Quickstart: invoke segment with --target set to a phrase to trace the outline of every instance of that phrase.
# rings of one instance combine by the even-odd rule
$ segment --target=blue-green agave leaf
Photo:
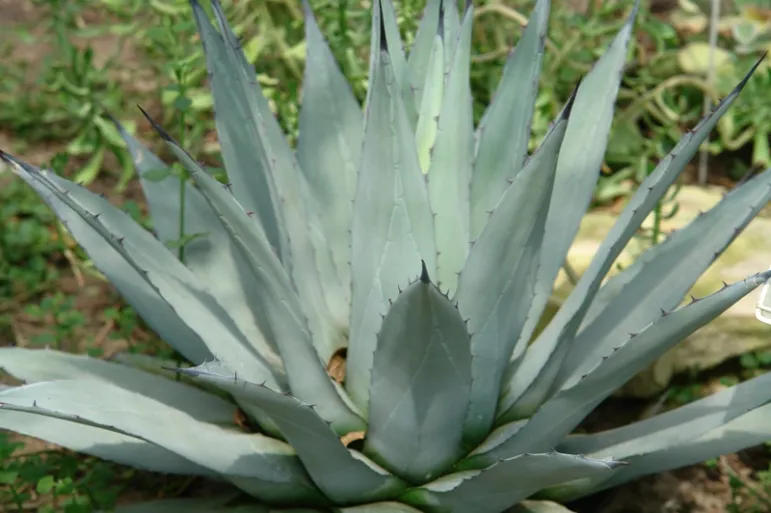
[[[112,358],[115,362],[153,374],[165,377],[198,388],[207,392],[226,399],[231,402],[234,398],[226,391],[210,383],[195,379],[174,370],[178,368],[189,368],[189,365],[180,365],[180,362],[137,353],[118,353]],[[282,438],[280,431],[266,414],[249,403],[242,401],[237,398],[235,400],[242,410],[254,419],[263,431],[278,438]],[[224,367],[224,363],[206,362],[208,366],[220,365]]]
[[[1,347],[0,352],[0,369],[26,383],[33,383],[66,379],[89,379],[100,383],[105,382],[132,392],[138,393],[182,411],[199,421],[220,424],[233,424],[233,416],[236,410],[233,404],[221,398],[185,384],[124,365],[109,362],[83,355],[72,354],[50,349],[33,350],[19,347]]]
[[[434,39],[426,69],[424,85],[422,90],[421,101],[418,105],[419,112],[415,136],[421,170],[426,173],[430,167],[432,150],[438,130],[438,119],[441,109],[445,80],[443,68],[444,43],[441,34],[437,34]]]
[[[373,0],[372,5],[372,19],[369,78],[371,82],[377,71],[380,50],[384,47],[388,47],[392,70],[397,86],[401,91],[404,101],[404,109],[410,126],[414,131],[417,121],[417,113],[413,90],[408,76],[407,65],[399,28],[392,0]],[[374,90],[371,86],[367,92],[365,107],[370,104]]]
[[[771,271],[755,275],[660,318],[637,335],[628,337],[608,354],[603,356],[587,374],[566,384],[562,390],[543,404],[521,429],[510,438],[486,453],[476,458],[478,466],[486,466],[499,459],[522,453],[549,450],[575,429],[593,409],[633,377],[689,335],[712,320],[767,280],[771,275]]]
[[[144,470],[171,474],[190,475],[216,476],[216,472],[192,462],[176,453],[137,437],[112,430],[84,424],[62,418],[46,417],[23,411],[14,411],[0,406],[0,429],[13,431],[22,435],[36,438],[82,453],[110,461]],[[0,401],[4,400],[4,395],[18,389],[14,387],[0,388]]]
[[[611,453],[622,458],[646,453],[680,444],[689,440],[694,440],[706,433],[768,402],[767,391],[771,383],[771,374],[764,374],[734,386],[726,388],[707,397],[655,416],[614,429],[586,435],[574,435],[567,437],[559,446],[560,450],[576,453],[592,454],[607,458]]]
[[[360,454],[345,447],[329,424],[316,413],[311,405],[305,404],[292,396],[279,393],[261,385],[242,380],[232,374],[222,374],[205,365],[177,371],[214,384],[244,401],[250,402],[270,416],[296,452],[310,476],[325,496],[337,503],[346,503],[370,501],[388,498],[406,488],[405,484]],[[360,425],[352,429],[360,429]]]
[[[299,117],[299,136],[297,146],[297,158],[312,190],[313,196],[319,207],[319,214],[342,287],[346,322],[349,314],[351,277],[350,270],[350,229],[353,201],[363,138],[364,118],[360,107],[349,84],[334,58],[317,24],[307,0],[304,0],[306,45],[307,49],[301,107]]]
[[[622,464],[614,460],[598,460],[576,455],[553,453],[525,454],[498,462],[483,470],[471,470],[448,475],[424,486],[407,492],[402,500],[418,507],[424,507],[430,511],[446,513],[498,513],[517,504],[542,488],[581,478],[608,475]]]
[[[458,307],[471,335],[472,369],[472,388],[471,403],[465,422],[464,434],[469,445],[476,445],[488,434],[494,420],[504,372],[508,365],[510,356],[527,316],[535,287],[539,252],[544,236],[544,227],[553,188],[558,156],[570,115],[572,98],[539,149],[511,183],[494,211],[485,224],[485,229],[474,243],[460,276],[457,295]]]
[[[369,405],[369,394],[373,356],[381,323],[390,303],[414,276],[413,271],[423,259],[431,273],[436,267],[436,249],[433,236],[434,228],[424,177],[419,166],[413,133],[410,128],[393,71],[387,47],[383,47],[377,54],[378,66],[371,80],[374,93],[368,106],[363,154],[354,206],[352,225],[352,272],[353,282],[349,345],[346,364],[346,384],[349,394],[360,409],[366,411]]]
[[[405,504],[397,502],[381,502],[339,509],[339,513],[421,513],[420,510],[417,510]]]
[[[304,469],[289,445],[274,439],[257,434],[241,433],[195,420],[184,412],[146,397],[106,383],[95,386],[93,380],[61,380],[17,387],[0,392],[0,413],[10,411],[66,420],[132,436],[166,449],[233,481],[239,487],[263,500],[313,500],[319,498],[319,492],[306,476]]]
[[[711,114],[702,120],[692,131],[688,133],[646,179],[634,194],[600,247],[572,293],[553,319],[528,350],[521,365],[513,367],[514,373],[503,396],[501,410],[507,419],[529,416],[554,388],[553,382],[557,377],[569,345],[574,346],[574,338],[588,311],[594,318],[599,314],[589,310],[603,279],[623,249],[677,178],[718,121],[737,97],[749,78],[749,73]],[[606,303],[618,295],[622,289],[618,280],[613,277],[605,287],[609,287],[603,295],[607,294]],[[573,368],[566,361],[563,370]],[[665,305],[656,303],[656,312]],[[642,328],[644,324],[637,327],[637,331]],[[632,276],[625,271],[628,279]]]
[[[574,453],[580,453],[600,458],[612,454],[629,462],[629,467],[621,469],[609,479],[594,479],[570,484],[550,490],[546,495],[559,500],[575,498],[646,475],[696,463],[767,441],[771,435],[768,421],[771,410],[768,400],[768,390],[771,385],[771,374],[765,374],[665,413],[615,429],[586,435],[574,435],[567,438],[560,444],[559,450]]]
[[[436,280],[437,285],[452,296],[456,291],[459,273],[463,267],[470,249],[469,208],[470,184],[474,145],[473,136],[473,117],[469,73],[473,8],[469,2],[464,18],[451,69],[447,78],[438,123],[438,128],[428,175],[429,195],[436,221],[436,242],[438,254]],[[447,56],[448,44],[444,47]],[[452,40],[445,37],[444,42]]]
[[[119,506],[115,508],[114,513],[232,513],[237,510],[238,506],[227,506],[238,496],[234,494],[221,496],[201,498],[186,498],[162,499],[127,505]],[[269,508],[265,507],[256,506],[249,513],[270,513]]]
[[[186,499],[165,499],[135,504],[127,506],[118,506],[113,513],[234,513],[326,513],[331,510],[319,508],[275,508],[268,506],[246,502],[241,500],[232,505],[214,503],[206,499],[200,498]],[[347,510],[335,509],[334,513]]]
[[[254,379],[263,380],[283,388],[285,380],[281,371],[267,363],[264,359],[244,337],[228,313],[206,289],[204,285],[162,244],[149,233],[133,221],[129,215],[113,206],[105,199],[56,175],[37,170],[26,176],[41,195],[48,195],[53,200],[50,204],[59,217],[64,220],[77,240],[88,250],[88,244],[82,244],[91,237],[98,237],[124,261],[172,308],[173,314],[190,327],[207,346],[213,355]]]
[[[460,42],[462,35],[461,21],[458,9],[458,2],[455,0],[441,0],[441,6],[440,15],[441,23],[440,28],[443,32],[443,41],[445,42],[444,63],[444,74],[447,80],[449,80],[449,75],[454,65],[456,51],[459,49],[463,52],[463,48]],[[464,3],[467,9],[471,7],[472,1],[468,0]]]
[[[525,500],[516,505],[509,513],[574,513],[564,506],[556,502],[540,500]]]
[[[526,325],[521,334],[517,349],[513,356],[515,360],[521,356],[533,333],[551,293],[553,284],[578,230],[579,226],[592,198],[607,145],[608,136],[613,118],[614,107],[627,55],[628,44],[631,39],[639,1],[633,8],[626,22],[606,51],[579,85],[572,115],[560,153],[554,192],[552,197],[538,277],[536,291]]]
[[[664,472],[685,466],[698,464],[719,456],[737,452],[748,447],[764,444],[771,438],[771,405],[764,404],[712,430],[697,438],[688,438],[674,446],[643,454],[629,456],[629,468],[621,469],[617,474],[594,489],[598,491],[622,484],[644,476]],[[768,387],[768,383],[764,383],[763,387]]]
[[[464,322],[457,309],[430,281],[425,265],[419,280],[412,284],[394,301],[384,319],[375,352],[370,393],[369,428],[365,442],[365,452],[406,479],[419,483],[433,479],[449,468],[465,453],[462,441],[463,423],[468,408],[472,380],[470,340]]]
[[[375,3],[379,2],[382,12],[382,23],[389,50],[389,54],[392,60],[394,74],[398,83],[400,84],[404,101],[404,107],[411,127],[414,131],[418,118],[417,111],[413,88],[409,80],[407,62],[401,37],[396,14],[392,0],[375,0]]]
[[[550,8],[550,0],[539,0],[530,16],[527,26],[517,45],[508,57],[501,81],[490,105],[487,109],[476,132],[477,146],[471,185],[471,238],[476,238],[482,231],[489,216],[489,212],[493,210],[506,190],[509,182],[522,169],[527,158],[528,143],[530,138],[530,128],[537,94]]]
[[[264,174],[272,179],[279,216],[285,233],[281,233],[285,246],[279,250],[285,268],[289,271],[299,295],[302,309],[313,337],[313,343],[322,359],[327,362],[334,352],[345,345],[345,329],[347,318],[347,305],[341,299],[345,297],[316,208],[318,207],[305,176],[300,170],[297,160],[252,73],[239,73],[241,89],[226,92],[231,97],[240,91],[244,100],[240,106],[249,116],[254,129],[245,145],[239,143],[238,149],[247,153],[250,157],[248,169],[253,172],[255,148]],[[211,2],[222,36],[216,33],[200,7],[195,12],[202,35],[209,34],[210,43],[205,49],[215,46],[216,52],[212,51],[209,60],[220,58],[228,59],[230,73],[235,73],[238,68],[250,68],[217,0]],[[237,193],[242,186],[233,180],[233,192],[245,209],[255,211],[250,204],[243,203]],[[244,130],[238,124],[235,129]]]
[[[116,285],[129,300],[135,300],[138,311],[149,319],[149,323],[169,342],[178,346],[183,355],[191,350],[190,344],[200,340],[205,343],[209,355],[213,354],[256,380],[265,380],[277,386],[283,386],[280,372],[266,363],[239,331],[228,314],[204,288],[193,274],[162,244],[133,221],[127,214],[116,208],[104,199],[56,175],[37,169],[5,156],[17,174],[33,187],[65,223],[71,232],[89,254],[94,262]],[[155,295],[136,295],[140,282]],[[180,320],[183,324],[180,332],[170,332],[169,326],[177,328]],[[179,340],[180,334],[192,335],[190,339]]]
[[[280,199],[274,176],[271,172],[269,149],[264,139],[265,121],[257,103],[259,94],[255,94],[254,86],[257,82],[254,72],[248,73],[243,60],[239,59],[237,49],[232,47],[214,28],[198,0],[190,0],[204,49],[216,114],[215,121],[224,163],[236,197],[245,208],[255,213],[271,245],[285,263],[288,258],[287,228],[279,205]]]
[[[421,106],[424,93],[424,85],[428,79],[430,71],[430,64],[437,35],[442,39],[444,35],[442,25],[440,21],[444,14],[440,12],[443,0],[428,0],[416,34],[414,42],[410,50],[407,60],[407,74],[409,82],[414,92],[415,101],[417,106]],[[444,76],[444,57],[442,53],[441,61],[442,76]]]
[[[190,385],[226,399],[230,399],[229,395],[221,390],[208,384],[193,380],[192,378],[177,373],[172,369],[180,367],[190,367],[191,365],[173,359],[154,356],[146,354],[130,352],[121,352],[111,356],[110,361],[148,373],[164,377]]]
[[[594,361],[611,350],[613,343],[626,333],[637,333],[664,312],[669,312],[680,304],[684,296],[702,274],[771,199],[771,170],[768,170],[728,194],[714,207],[694,220],[687,226],[671,235],[665,242],[646,252],[638,259],[639,271],[623,288],[617,296],[591,323],[581,330],[570,346],[558,384],[563,383],[587,371]]]
[[[224,229],[232,236],[259,285],[259,298],[258,307],[264,309],[274,341],[282,359],[292,393],[303,400],[316,405],[325,419],[341,426],[348,426],[361,421],[349,407],[345,400],[343,391],[328,377],[324,366],[312,344],[310,335],[299,307],[299,300],[286,273],[259,226],[253,222],[229,191],[206,173],[169,135],[148,116],[154,127],[188,171],[211,208],[217,215]],[[236,371],[249,381],[262,382],[245,375],[230,362],[224,360],[226,366]]]
[[[184,209],[180,188],[180,178],[171,174],[171,169],[147,148],[116,123],[119,133],[126,143],[140,181],[154,223],[153,228],[160,241],[166,244],[180,240],[180,212],[184,212],[184,233],[195,237],[184,245],[184,263],[202,282],[207,284],[208,290],[229,313],[240,330],[261,355],[275,367],[283,367],[272,339],[262,333],[259,326],[266,326],[265,314],[257,305],[255,294],[258,285],[248,271],[248,266],[227,232],[222,229],[217,217],[209,207],[200,192],[184,176]]]

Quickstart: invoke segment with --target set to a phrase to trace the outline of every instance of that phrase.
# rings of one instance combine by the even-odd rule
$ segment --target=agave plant
[[[191,2],[206,53],[228,185],[219,183],[154,122],[156,130],[184,165],[191,180],[157,172],[168,167],[123,130],[149,204],[155,237],[101,197],[55,175],[3,154],[10,167],[45,199],[107,277],[155,331],[189,361],[189,365],[127,354],[111,362],[49,350],[1,349],[0,367],[27,384],[0,391],[0,426],[113,461],[158,472],[207,476],[231,483],[252,502],[236,507],[229,497],[144,504],[125,511],[280,511],[405,512],[490,512],[558,509],[557,503],[525,501],[532,496],[567,501],[652,473],[700,461],[771,439],[771,375],[761,376],[680,408],[606,432],[576,435],[575,430],[593,409],[640,370],[769,278],[764,272],[680,307],[687,290],[771,198],[771,170],[728,193],[720,203],[603,283],[614,261],[748,80],[749,76],[660,163],[630,200],[565,304],[542,332],[535,329],[592,195],[605,148],[637,7],[599,61],[574,92],[536,152],[526,153],[543,52],[550,1],[539,0],[515,50],[510,54],[496,95],[476,130],[473,125],[469,72],[473,5],[459,12],[453,0],[430,0],[407,58],[389,0],[373,1],[370,87],[362,111],[306,6],[307,53],[299,141],[295,150],[288,145],[216,0],[212,1],[217,30],[200,4]],[[189,235],[182,260],[164,244]]]

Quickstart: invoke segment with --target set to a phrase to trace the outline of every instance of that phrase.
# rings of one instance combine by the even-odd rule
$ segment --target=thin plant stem
[[[720,0],[711,0],[711,7],[708,61],[707,80],[707,84],[710,89],[714,88],[715,74],[715,52],[717,43],[718,27],[720,11]],[[698,172],[698,181],[701,186],[706,185],[708,176],[708,151],[707,140],[700,149]],[[712,106],[712,97],[704,94],[703,115],[707,116]]]

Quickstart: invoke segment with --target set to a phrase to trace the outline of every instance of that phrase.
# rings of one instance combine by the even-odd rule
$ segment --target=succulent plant
[[[429,0],[413,46],[406,58],[390,0],[373,1],[370,85],[362,111],[306,5],[306,68],[297,148],[289,146],[216,0],[212,4],[218,31],[200,4],[191,1],[207,57],[223,159],[229,182],[222,185],[153,121],[153,125],[190,176],[177,177],[141,143],[123,131],[150,208],[155,235],[99,195],[4,153],[1,158],[50,205],[104,274],[155,331],[189,361],[189,365],[129,354],[107,361],[50,350],[0,348],[0,367],[26,384],[0,390],[0,427],[117,462],[158,472],[206,476],[232,483],[241,496],[151,503],[123,508],[125,512],[250,511],[438,512],[563,511],[556,503],[526,501],[532,497],[567,501],[655,472],[690,464],[771,439],[771,375],[761,376],[671,411],[602,433],[575,434],[583,419],[630,378],[770,277],[763,272],[680,307],[692,284],[771,198],[771,170],[759,174],[625,269],[604,280],[618,256],[739,93],[749,76],[664,158],[634,194],[564,304],[542,332],[535,330],[590,200],[604,155],[636,10],[566,104],[537,151],[528,157],[529,127],[537,91],[550,3],[539,0],[515,50],[509,55],[497,93],[476,130],[473,121],[469,77],[473,5],[460,13],[452,0]],[[187,235],[183,260],[166,245]]]

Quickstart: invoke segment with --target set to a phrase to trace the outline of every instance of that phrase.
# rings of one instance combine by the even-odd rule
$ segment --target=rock
[[[771,348],[771,327],[755,320],[755,306],[760,294],[759,289],[748,295],[718,318],[689,337],[628,383],[619,393],[636,397],[649,397],[666,389],[674,375],[686,371],[710,369],[733,357],[756,350]],[[720,289],[723,282],[732,283],[768,268],[771,263],[771,213],[763,210],[696,283],[691,292],[695,297],[702,297]],[[580,274],[586,269],[600,244],[615,221],[616,214],[605,211],[593,211],[585,216],[577,238],[569,254],[569,262]],[[681,207],[675,217],[663,222],[663,230],[667,232],[683,227],[698,215],[699,211],[706,211],[720,200],[725,190],[719,187],[684,186],[676,198]],[[573,288],[562,272],[556,282],[554,298],[546,315],[550,317]],[[623,264],[629,264],[643,249],[639,241],[633,240],[618,260]],[[647,219],[646,226],[653,220]]]

